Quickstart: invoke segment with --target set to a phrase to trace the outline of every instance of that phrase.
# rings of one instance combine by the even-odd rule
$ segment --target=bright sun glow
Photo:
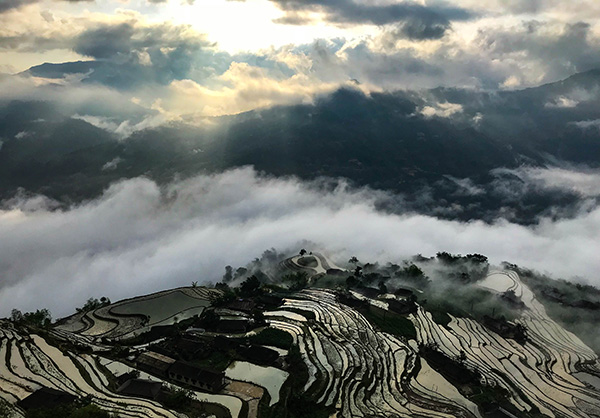
[[[209,40],[218,43],[220,49],[230,52],[235,52],[262,49],[290,44],[302,44],[309,43],[318,38],[330,38],[348,34],[348,30],[331,26],[317,21],[311,26],[301,26],[277,24],[272,21],[282,17],[283,13],[272,2],[265,0],[249,0],[245,2],[220,0],[201,0],[192,5],[182,4],[178,2],[170,2],[161,13],[161,17],[169,16],[174,22],[189,24],[199,32],[206,33]]]

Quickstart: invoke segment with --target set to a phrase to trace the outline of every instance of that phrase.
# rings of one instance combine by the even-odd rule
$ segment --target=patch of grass
[[[393,312],[384,310],[370,305],[370,306],[359,309],[360,313],[370,322],[383,331],[391,334],[403,336],[410,339],[415,339],[417,335],[416,330],[411,321],[404,316]]]
[[[442,325],[447,325],[450,320],[448,314],[457,317],[469,317],[481,320],[484,316],[497,317],[503,316],[507,321],[512,321],[521,315],[521,311],[499,298],[499,296],[488,291],[469,284],[458,285],[446,288],[442,291],[429,289],[422,297],[427,302],[422,304],[426,310],[429,311],[436,322]]]
[[[445,327],[451,322],[451,318],[448,314],[447,312],[435,309],[431,311],[432,318],[436,323]]]

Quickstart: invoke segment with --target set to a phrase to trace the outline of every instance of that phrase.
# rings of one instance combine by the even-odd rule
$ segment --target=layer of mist
[[[599,284],[600,255],[600,208],[590,209],[570,219],[554,220],[543,218],[537,224],[527,227],[500,219],[493,223],[451,221],[407,212],[400,215],[376,209],[391,196],[365,188],[353,189],[342,183],[303,182],[295,178],[276,178],[264,176],[247,167],[213,175],[202,175],[161,187],[151,180],[141,177],[115,183],[98,198],[66,209],[57,209],[52,201],[42,196],[12,199],[0,213],[0,316],[8,315],[11,309],[31,310],[46,307],[57,317],[69,314],[89,297],[107,296],[114,300],[177,286],[220,281],[226,265],[242,266],[271,247],[283,252],[295,252],[308,241],[342,264],[350,253],[367,262],[396,262],[416,254],[433,255],[440,251],[465,254],[478,253],[488,256],[493,265],[505,260],[568,279]]]

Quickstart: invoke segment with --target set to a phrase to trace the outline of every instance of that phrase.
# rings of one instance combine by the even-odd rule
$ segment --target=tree
[[[27,325],[40,328],[48,328],[51,324],[51,315],[49,310],[47,309],[36,310],[35,312],[29,312],[22,314],[18,309],[13,309],[11,312],[11,321],[16,324],[23,325]]]
[[[349,276],[346,280],[346,285],[348,288],[352,288],[356,287],[360,284],[359,280],[355,277],[353,276]]]
[[[225,273],[223,276],[223,282],[228,283],[226,282],[230,282],[233,278],[233,270],[232,266],[228,265],[225,268]]]
[[[22,321],[23,319],[23,315],[21,311],[17,309],[12,309],[10,319],[13,323],[17,323]]]
[[[95,298],[89,298],[83,306],[83,307],[77,309],[78,312],[88,312],[99,308],[105,306],[110,305],[111,302],[109,298],[103,296],[99,300]]]
[[[243,267],[238,267],[240,268],[236,269],[235,273],[233,278],[234,280],[240,278],[244,276],[248,273],[248,269],[247,269]]]
[[[240,294],[244,297],[254,296],[258,294],[260,289],[261,284],[258,278],[253,275],[245,280],[240,286]]]
[[[289,289],[295,291],[300,290],[308,286],[308,274],[303,271],[298,271],[298,272],[290,274],[285,275],[282,277],[282,281],[291,283]]]
[[[212,329],[216,329],[217,326],[220,320],[220,317],[211,309],[209,309],[204,311],[201,317],[201,321],[200,322],[204,328],[212,330]]]
[[[352,256],[349,260],[350,265],[351,264],[355,264],[356,265],[359,261],[357,257],[356,256]]]
[[[192,281],[191,284],[192,288],[196,288],[198,285],[198,281]]]
[[[103,410],[97,406],[93,404],[88,405],[83,407],[76,410],[71,414],[69,418],[109,418],[110,414],[106,411]]]
[[[179,410],[184,409],[189,406],[195,397],[194,393],[190,390],[171,387],[169,393],[165,397],[164,401],[164,405],[168,408]]]
[[[95,405],[90,403],[88,403],[82,406],[80,402],[75,402],[75,403],[60,405],[53,408],[44,408],[27,411],[26,418],[110,418],[111,414]],[[4,415],[0,415],[0,417],[4,417]]]
[[[305,255],[307,251],[303,248],[303,249],[300,250],[299,254],[300,256],[304,256]]]
[[[476,254],[468,254],[466,257],[468,260],[474,263],[479,264],[483,264],[488,263],[488,258],[485,256],[480,254],[474,253]]]
[[[11,408],[10,409],[9,404],[2,399],[0,397],[0,417],[5,418],[11,418],[13,415]]]
[[[230,291],[229,285],[228,284],[223,282],[220,282],[215,284],[215,288],[221,290],[226,291]]]
[[[263,311],[259,309],[254,309],[251,313],[253,319],[257,325],[261,325],[265,323],[265,317]]]

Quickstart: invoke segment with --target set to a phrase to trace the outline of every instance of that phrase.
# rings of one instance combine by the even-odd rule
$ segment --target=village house
[[[152,351],[148,351],[141,354],[137,359],[136,364],[139,369],[158,376],[167,376],[167,372],[169,368],[174,362],[175,364],[175,359],[169,357]]]
[[[168,375],[170,379],[177,382],[186,384],[199,389],[212,392],[217,392],[224,386],[225,373],[204,369],[194,365],[180,361],[177,361],[169,368]]]
[[[227,308],[235,311],[239,311],[247,313],[249,313],[256,309],[257,305],[254,301],[250,300],[237,300],[230,302],[227,306]]]

